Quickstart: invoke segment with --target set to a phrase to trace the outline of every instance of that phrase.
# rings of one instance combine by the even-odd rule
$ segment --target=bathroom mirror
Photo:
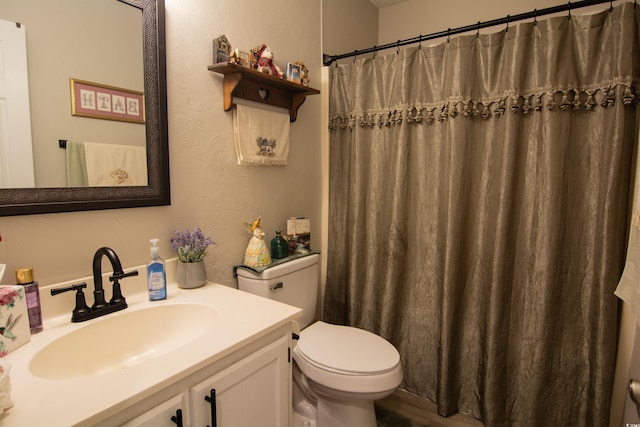
[[[118,2],[140,10],[141,19],[143,67],[144,71],[144,92],[145,122],[143,126],[146,140],[148,181],[148,186],[29,188],[0,189],[0,216],[4,216],[135,207],[169,205],[170,199],[166,90],[166,68],[164,0],[98,0],[106,2]],[[51,27],[54,32],[56,23],[51,21]],[[39,124],[31,122],[32,129]],[[79,120],[94,120],[83,118]]]

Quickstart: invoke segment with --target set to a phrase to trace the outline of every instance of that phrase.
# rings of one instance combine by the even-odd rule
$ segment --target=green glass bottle
[[[272,239],[270,243],[271,251],[271,258],[277,259],[284,258],[288,256],[288,248],[286,240],[282,236],[280,231],[276,231],[276,236]]]

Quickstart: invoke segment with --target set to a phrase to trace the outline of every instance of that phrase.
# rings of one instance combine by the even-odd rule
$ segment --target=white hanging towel
[[[146,147],[113,144],[95,143],[85,143],[85,153],[88,183],[89,186],[144,186],[148,185],[148,181],[146,151]]]
[[[257,108],[251,106],[238,104],[233,108],[234,132],[234,138],[238,165],[287,165],[289,143],[290,117],[288,113]]]

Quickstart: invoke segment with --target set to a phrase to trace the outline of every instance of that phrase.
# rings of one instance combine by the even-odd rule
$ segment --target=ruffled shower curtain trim
[[[621,101],[626,105],[636,105],[640,100],[640,92],[638,83],[632,82],[630,78],[622,78],[583,88],[556,88],[524,93],[506,92],[498,97],[479,100],[469,98],[453,97],[441,102],[426,102],[398,105],[387,109],[377,110],[356,111],[349,113],[332,114],[329,118],[329,127],[330,131],[352,129],[357,126],[366,128],[398,126],[402,124],[431,124],[458,117],[471,118],[480,118],[486,120],[503,116],[506,112],[526,114],[543,110],[541,109],[582,110],[591,111],[599,107],[605,108],[614,106],[617,101]]]

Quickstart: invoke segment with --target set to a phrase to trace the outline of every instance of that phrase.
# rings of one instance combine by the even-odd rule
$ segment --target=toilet
[[[292,427],[377,427],[373,401],[389,396],[402,382],[402,371],[399,354],[395,347],[381,337],[370,332],[350,326],[335,325],[319,321],[314,322],[319,274],[319,254],[312,254],[267,268],[259,274],[247,269],[237,268],[238,289],[301,308],[304,312],[298,321],[301,328],[297,345],[293,348],[293,402]]]

